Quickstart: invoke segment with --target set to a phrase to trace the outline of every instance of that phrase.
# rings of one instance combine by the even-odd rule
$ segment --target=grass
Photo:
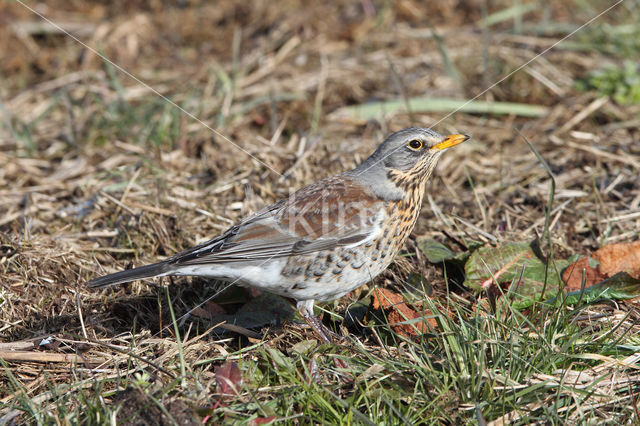
[[[637,64],[630,61],[625,61],[620,67],[616,66],[612,66],[592,72],[582,81],[577,82],[577,88],[584,91],[591,90],[595,90],[604,96],[612,96],[615,101],[622,105],[640,103],[640,68]]]
[[[346,119],[357,119],[365,121],[373,119],[381,119],[386,115],[392,115],[402,112],[409,111],[418,113],[459,111],[465,113],[470,113],[496,115],[514,115],[526,117],[539,117],[545,115],[549,110],[544,106],[505,102],[472,101],[440,98],[412,98],[407,100],[394,100],[382,102],[374,102],[361,105],[345,107],[334,112],[335,118]]]
[[[348,344],[321,344],[291,316],[287,303],[201,279],[176,278],[161,284],[135,283],[107,292],[89,292],[83,282],[100,274],[159,260],[219,233],[240,218],[316,179],[354,167],[389,130],[433,123],[576,28],[606,6],[606,2],[492,2],[485,11],[462,1],[458,8],[415,1],[393,4],[334,2],[296,8],[287,3],[247,6],[231,1],[156,8],[134,2],[126,13],[114,6],[53,7],[47,12],[53,20],[76,23],[88,42],[257,158],[259,163],[56,32],[24,25],[24,33],[0,30],[0,352],[14,357],[0,362],[0,422],[43,424],[309,423],[334,424],[615,424],[638,422],[638,302],[561,292],[552,305],[540,301],[518,310],[514,283],[499,296],[464,289],[461,271],[426,261],[414,238],[423,237],[463,251],[489,244],[543,238],[546,255],[553,260],[589,252],[606,243],[638,240],[640,200],[635,89],[637,69],[605,67],[637,53],[638,11],[624,4],[539,59],[438,125],[442,133],[471,133],[474,138],[444,156],[428,189],[428,200],[411,239],[393,266],[369,285],[343,299],[320,306],[327,323],[348,332]],[[385,312],[373,309],[371,292],[376,287],[393,290],[436,322],[412,339],[400,334]],[[29,23],[37,20],[13,2],[0,10]],[[219,317],[236,323],[233,333],[219,326]],[[417,329],[420,320],[404,319]]]
[[[246,352],[228,352],[226,359],[237,359],[244,381],[233,397],[210,394],[209,406],[199,407],[215,422],[244,422],[271,416],[307,423],[348,424],[352,423],[379,424],[381,418],[391,423],[474,423],[483,419],[500,419],[526,424],[535,422],[584,423],[600,417],[602,406],[615,413],[609,420],[613,423],[634,413],[628,399],[617,394],[628,390],[627,378],[633,382],[635,374],[601,368],[635,352],[629,329],[634,325],[629,318],[593,320],[598,305],[584,305],[571,309],[548,309],[542,304],[525,314],[502,302],[494,313],[449,301],[446,307],[430,299],[423,299],[437,320],[438,328],[413,341],[397,334],[385,324],[374,325],[384,344],[379,347],[366,346],[354,338],[348,349],[305,340],[283,350],[272,347],[267,338],[246,357]],[[71,389],[68,384],[52,385],[46,404],[36,404],[27,396],[28,390],[19,384],[4,365],[18,396],[13,406],[37,422],[46,423],[62,418],[76,418],[85,422],[102,422],[131,401],[109,406],[97,395],[111,396],[102,389],[114,380],[123,389],[134,389],[146,396],[170,419],[161,401],[170,398],[192,398],[206,382],[203,376],[211,362],[203,360],[180,378],[160,386],[154,372],[136,369],[131,358],[129,370],[110,380],[88,381],[89,387]],[[166,366],[178,372],[183,364],[177,355]],[[70,400],[77,398],[84,408],[69,412]],[[334,365],[335,357],[349,364],[348,372]]]

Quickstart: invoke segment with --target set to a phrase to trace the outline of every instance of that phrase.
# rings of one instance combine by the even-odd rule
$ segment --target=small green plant
[[[148,388],[152,383],[151,376],[145,371],[141,371],[143,372],[138,372],[134,373],[134,383],[141,388],[144,389]]]
[[[597,90],[602,96],[611,96],[614,100],[620,104],[629,104],[640,103],[640,67],[637,63],[630,61],[625,61],[622,66],[611,66],[592,72],[585,78],[576,82],[576,87],[582,91]]]

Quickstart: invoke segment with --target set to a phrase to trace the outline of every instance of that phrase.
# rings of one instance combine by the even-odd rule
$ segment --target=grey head
[[[349,173],[349,175],[356,177],[365,183],[379,196],[385,199],[399,199],[403,197],[405,188],[398,185],[399,180],[393,181],[390,176],[403,176],[402,181],[413,182],[421,182],[427,179],[433,170],[441,154],[447,149],[467,140],[469,136],[462,134],[456,134],[445,136],[427,128],[415,127],[410,127],[391,134],[366,161]]]

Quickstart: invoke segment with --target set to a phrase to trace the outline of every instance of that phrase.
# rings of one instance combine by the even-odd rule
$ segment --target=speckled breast
[[[387,215],[380,237],[361,245],[352,248],[340,247],[303,256],[291,257],[282,271],[282,276],[288,283],[283,286],[281,294],[301,300],[311,299],[321,301],[334,300],[370,281],[387,268],[410,234],[417,219],[420,210],[421,200],[413,198],[414,194],[409,194],[412,196],[399,201],[385,203]]]

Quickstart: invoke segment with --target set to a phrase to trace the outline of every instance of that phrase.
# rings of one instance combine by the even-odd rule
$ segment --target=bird
[[[365,161],[353,169],[315,182],[294,192],[290,196],[249,215],[232,226],[219,236],[174,255],[161,262],[126,270],[93,279],[87,283],[89,287],[97,289],[132,281],[165,276],[198,276],[217,279],[243,286],[253,287],[295,300],[298,312],[324,342],[331,342],[337,337],[314,314],[314,304],[337,299],[372,280],[389,266],[411,233],[419,216],[427,182],[442,154],[450,148],[468,140],[470,136],[463,134],[442,135],[429,128],[411,127],[390,134]]]

